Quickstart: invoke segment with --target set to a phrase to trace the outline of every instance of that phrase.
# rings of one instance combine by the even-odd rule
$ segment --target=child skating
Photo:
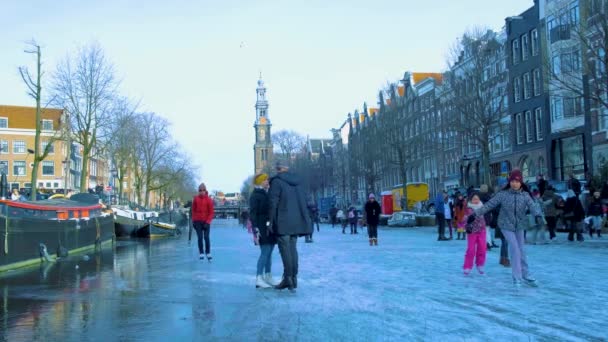
[[[469,275],[471,273],[474,263],[480,275],[485,275],[484,268],[487,248],[486,241],[486,223],[483,215],[475,217],[474,221],[466,224],[467,247],[464,260],[463,271],[465,275]],[[467,206],[465,213],[467,220],[470,215],[474,214],[474,210],[477,210],[483,207],[483,205],[478,194],[473,194]]]

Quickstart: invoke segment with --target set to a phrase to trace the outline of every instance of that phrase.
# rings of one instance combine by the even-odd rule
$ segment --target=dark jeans
[[[445,237],[445,225],[446,221],[445,216],[443,213],[436,213],[436,222],[438,226],[438,237],[440,238]]]
[[[357,233],[357,223],[355,222],[351,222],[350,224],[350,228],[351,234],[356,233]]]
[[[210,229],[210,225],[204,222],[195,221],[197,222],[193,222],[193,226],[197,234],[199,254],[203,254],[203,240],[204,238],[205,246],[204,250],[205,254],[210,254],[210,235],[209,237]]]
[[[316,225],[318,233],[320,230],[320,225],[319,221],[313,221],[313,232],[314,230],[314,226]]]
[[[449,229],[449,234],[451,239],[453,236],[453,221],[450,217],[450,219],[446,219],[446,224]]]
[[[257,265],[257,275],[262,275],[266,273],[271,273],[272,258],[272,254],[275,244],[264,244],[260,245],[261,253],[258,260]]]
[[[378,236],[377,234],[378,230],[378,226],[376,225],[374,225],[368,224],[368,234],[370,239],[372,238],[376,238],[376,240]]]
[[[576,237],[577,241],[584,241],[584,238],[582,234],[582,227],[583,223],[581,222],[577,222],[573,220],[569,220],[568,222],[569,228],[568,240],[573,242],[574,238],[574,234],[576,234]]]
[[[333,229],[337,221],[336,217],[331,217],[331,221],[332,227]]]
[[[552,239],[556,237],[556,232],[555,234],[557,223],[557,217],[553,216],[546,216],[545,219],[547,223],[547,226],[549,231],[550,239]]]
[[[297,235],[280,235],[277,239],[278,246],[284,268],[284,277],[292,277],[298,275],[298,264],[297,239]]]

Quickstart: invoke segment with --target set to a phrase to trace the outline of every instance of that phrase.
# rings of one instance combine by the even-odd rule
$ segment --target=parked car
[[[402,211],[394,213],[393,213],[392,217],[388,220],[388,225],[391,226],[415,226],[416,224],[416,213],[407,211]]]

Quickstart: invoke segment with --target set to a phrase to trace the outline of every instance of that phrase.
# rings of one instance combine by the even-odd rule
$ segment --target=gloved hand
[[[468,224],[472,224],[475,220],[476,219],[476,215],[474,213],[472,214],[468,217],[467,222]]]
[[[542,216],[537,216],[536,215],[535,220],[536,225],[540,227],[540,226],[544,225],[543,219]]]
[[[274,233],[273,229],[272,224],[269,220],[268,222],[266,222],[267,229],[266,230],[266,234],[269,236]]]

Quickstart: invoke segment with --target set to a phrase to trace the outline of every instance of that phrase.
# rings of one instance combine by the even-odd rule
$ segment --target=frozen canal
[[[531,267],[540,284],[539,288],[513,288],[509,271],[498,264],[498,250],[489,251],[486,276],[463,277],[461,270],[465,241],[436,242],[435,228],[379,229],[379,247],[370,247],[364,234],[343,236],[340,229],[322,225],[312,244],[298,243],[300,254],[300,273],[297,293],[254,289],[255,266],[259,250],[237,222],[217,221],[212,227],[213,263],[198,260],[195,244],[188,245],[187,238],[146,241],[119,241],[114,247],[86,258],[74,256],[61,263],[0,275],[0,341],[376,341],[482,341],[493,340],[516,341],[604,341],[608,339],[608,240],[572,244],[564,242],[566,235],[559,235],[560,242],[553,245],[527,246]],[[277,280],[283,268],[275,248],[273,272]]]

